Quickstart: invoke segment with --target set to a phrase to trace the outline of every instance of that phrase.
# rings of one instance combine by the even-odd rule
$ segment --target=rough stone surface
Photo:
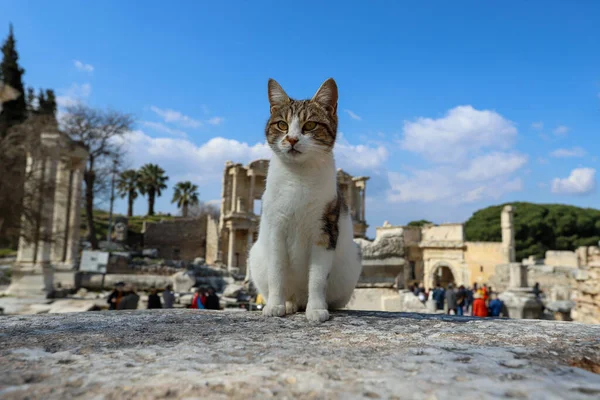
[[[3,317],[0,324],[0,399],[54,399],[77,398],[112,399],[194,398],[233,399],[263,398],[340,399],[369,398],[407,399],[508,398],[531,399],[595,399],[600,395],[600,375],[590,371],[600,372],[600,326],[563,322],[478,319],[431,315],[345,311],[333,313],[331,321],[321,324],[310,324],[301,313],[285,318],[265,318],[259,313],[186,310],[148,310]]]
[[[362,258],[366,260],[377,259],[384,259],[390,257],[404,257],[404,241],[401,235],[386,234],[377,238],[373,242],[363,239],[355,239],[355,242],[360,246],[362,254]]]

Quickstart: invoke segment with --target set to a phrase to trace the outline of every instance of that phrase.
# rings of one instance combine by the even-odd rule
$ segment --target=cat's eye
[[[277,124],[277,126],[280,130],[285,131],[289,130],[288,129],[288,125],[287,123],[283,121],[279,121]]]
[[[304,124],[303,129],[305,131],[310,131],[314,130],[317,126],[316,122],[310,121],[309,121]]]

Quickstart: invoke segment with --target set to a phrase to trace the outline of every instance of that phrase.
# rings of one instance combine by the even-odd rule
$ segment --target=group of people
[[[216,310],[220,309],[220,303],[219,298],[216,294],[214,288],[203,289],[205,288],[197,288],[191,303],[190,308],[201,309],[211,309]]]
[[[110,310],[138,309],[138,306],[140,297],[137,293],[133,285],[122,282],[118,282],[113,290],[108,297],[107,301]],[[158,291],[155,287],[151,287],[147,307],[148,309],[167,308],[173,308],[175,300],[175,295],[173,291],[172,285],[168,285],[162,293],[162,296],[159,296]]]
[[[506,316],[504,304],[487,284],[483,284],[480,288],[476,282],[471,289],[461,285],[456,289],[452,283],[448,284],[447,288],[443,288],[440,283],[437,283],[435,288],[427,293],[422,283],[417,286],[408,288],[424,303],[430,298],[435,302],[437,310],[446,310],[447,314],[452,314],[460,316],[467,315],[478,317],[495,317]]]

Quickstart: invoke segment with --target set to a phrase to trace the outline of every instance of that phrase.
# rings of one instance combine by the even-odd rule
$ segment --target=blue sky
[[[202,201],[219,199],[223,164],[227,160],[245,163],[257,157],[270,157],[262,134],[268,113],[267,78],[274,77],[293,98],[310,97],[324,80],[332,75],[339,85],[340,137],[336,151],[337,164],[351,174],[372,176],[367,188],[367,218],[371,233],[386,220],[399,225],[423,217],[439,223],[465,221],[478,208],[509,201],[558,202],[590,207],[600,206],[597,187],[600,150],[600,28],[600,3],[595,1],[461,2],[431,1],[420,4],[390,1],[368,2],[258,2],[146,1],[142,3],[118,1],[87,2],[75,1],[48,2],[23,0],[1,4],[0,35],[4,38],[12,21],[27,85],[56,89],[62,104],[80,100],[99,108],[109,106],[136,115],[138,123],[128,140],[132,168],[151,161],[162,165],[170,176],[170,187],[157,203],[158,211],[173,212],[171,185],[186,178],[198,184]],[[146,212],[145,198],[135,202],[136,212]],[[118,201],[117,210],[125,211],[125,201]]]

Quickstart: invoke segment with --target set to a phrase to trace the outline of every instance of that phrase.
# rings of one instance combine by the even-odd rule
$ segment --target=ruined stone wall
[[[144,235],[144,244],[146,248],[153,248],[158,249],[159,257],[166,259],[178,259],[188,261],[192,261],[197,257],[205,257],[206,253],[207,215],[196,218],[184,218],[167,221],[163,221],[155,223],[146,222],[146,229]]]
[[[570,267],[575,268],[579,266],[577,253],[573,251],[568,251],[548,250],[545,254],[544,264],[550,266]]]
[[[465,259],[470,272],[470,284],[477,283],[480,285],[484,283],[489,283],[491,276],[495,274],[496,265],[502,264],[504,259],[503,246],[501,242],[466,242]]]
[[[600,261],[595,261],[577,271],[572,282],[572,299],[575,303],[575,307],[572,311],[571,316],[574,321],[586,323],[600,324]]]
[[[464,241],[464,229],[463,224],[443,224],[436,226],[424,226],[422,229],[422,240],[427,242],[430,241]]]

